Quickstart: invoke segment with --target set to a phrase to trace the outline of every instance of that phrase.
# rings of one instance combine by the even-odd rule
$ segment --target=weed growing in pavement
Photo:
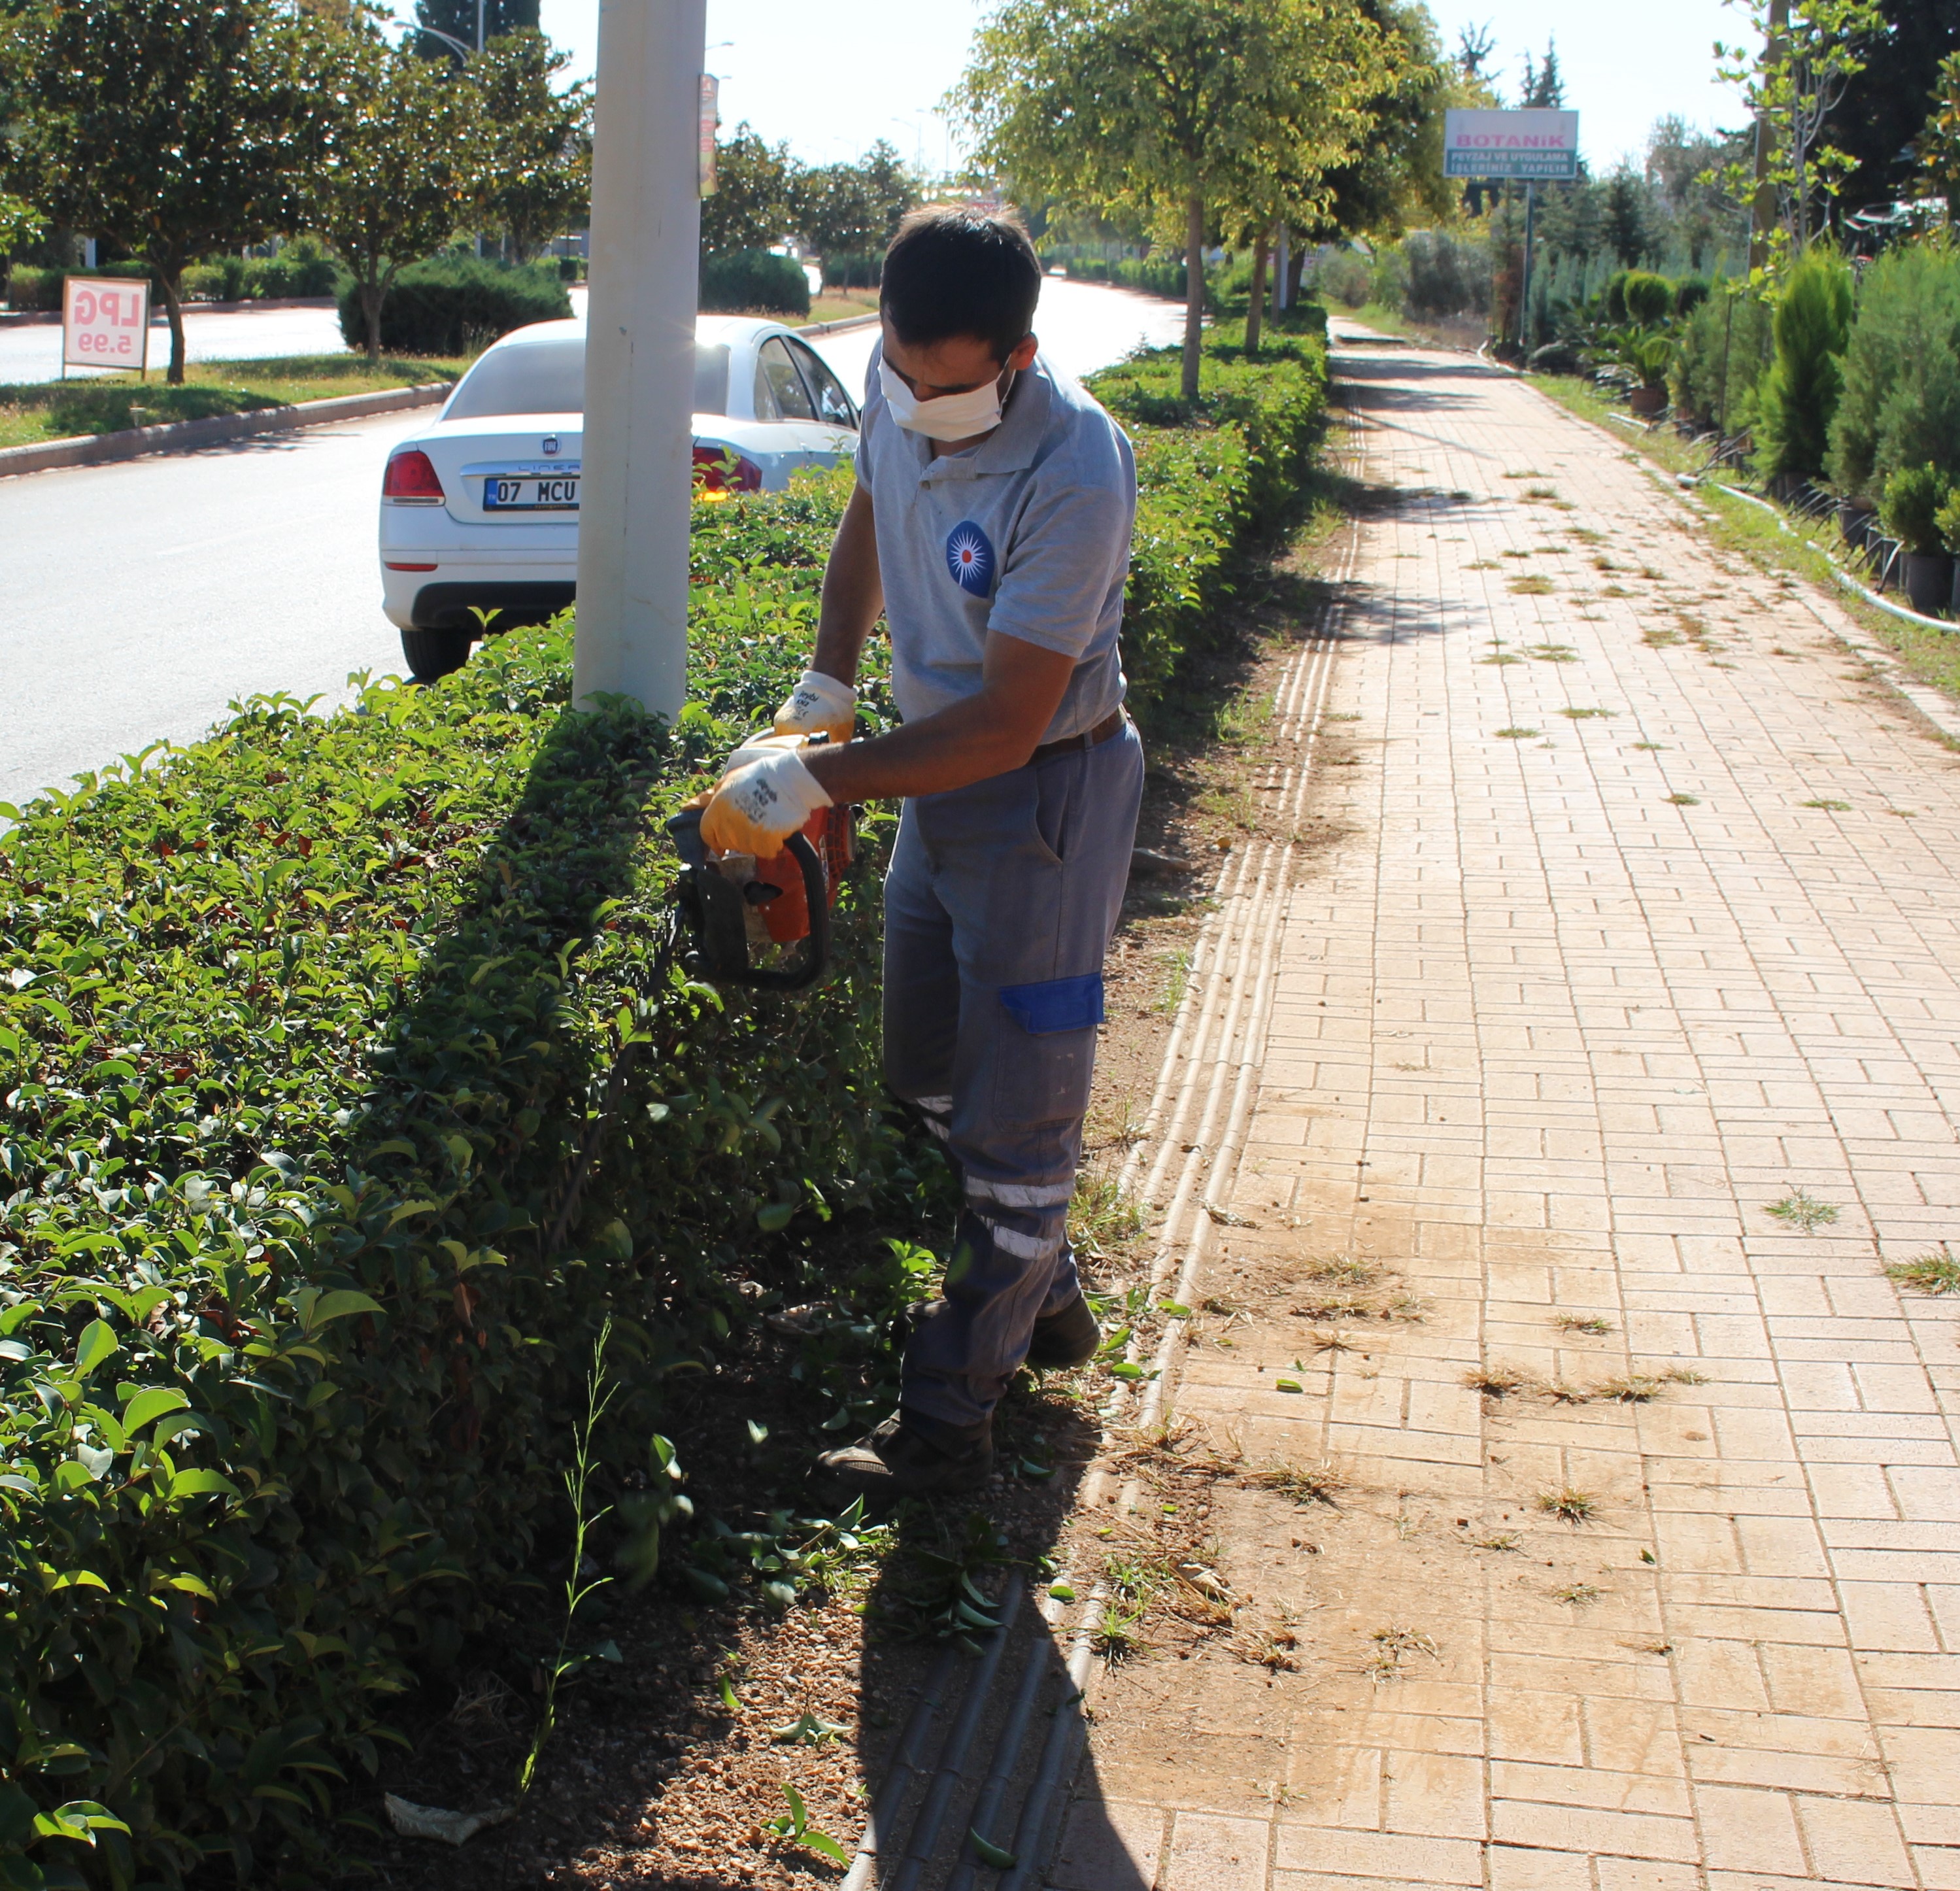
[[[1594,558],[1591,562],[1593,568],[1603,573],[1612,573],[1622,568],[1608,556],[1601,556]],[[1628,592],[1620,592],[1620,595],[1632,595]],[[1608,595],[1615,594],[1609,588]]]
[[[1529,1383],[1528,1375],[1518,1367],[1507,1365],[1484,1364],[1466,1371],[1463,1382],[1466,1386],[1491,1397],[1499,1398],[1518,1392]]]
[[[1566,535],[1586,544],[1599,544],[1608,542],[1606,534],[1593,528],[1577,527],[1567,528]]]
[[[1708,1376],[1694,1369],[1675,1367],[1668,1369],[1660,1376],[1668,1382],[1680,1385],[1696,1386],[1708,1383]]]
[[[1493,1532],[1473,1540],[1473,1546],[1494,1552],[1511,1552],[1519,1551],[1521,1546],[1521,1537],[1518,1533],[1508,1531]]]
[[[1944,1243],[1936,1253],[1929,1252],[1907,1262],[1887,1264],[1883,1269],[1887,1277],[1897,1284],[1928,1296],[1960,1294],[1960,1264]]]
[[[1338,1509],[1338,1497],[1348,1486],[1348,1480],[1325,1460],[1316,1465],[1303,1466],[1277,1461],[1246,1475],[1244,1481],[1255,1488],[1276,1491],[1289,1498],[1303,1507],[1317,1503]]]
[[[1640,568],[1640,576],[1643,579],[1650,582],[1658,583],[1665,581],[1664,574],[1648,565],[1643,565]]]
[[[1669,746],[1656,742],[1642,740],[1631,745],[1635,750],[1643,752],[1662,752]]]
[[[1552,579],[1542,574],[1519,574],[1509,580],[1507,588],[1513,595],[1528,596],[1551,595],[1556,588]]]
[[[1588,1493],[1568,1485],[1558,1489],[1540,1492],[1536,1500],[1538,1509],[1575,1527],[1591,1520],[1596,1514],[1597,1501]]]
[[[1508,480],[1541,479],[1545,476],[1536,470],[1526,470],[1522,471],[1507,472],[1502,476]]]
[[[1664,797],[1667,804],[1680,806],[1694,806],[1701,804],[1700,797],[1685,792],[1677,792]]]
[[[1576,721],[1594,719],[1610,718],[1618,712],[1598,707],[1566,707],[1557,712],[1565,718]]]
[[[1511,559],[1529,559],[1535,555],[1533,549],[1528,548],[1513,548],[1503,550],[1500,554],[1502,557]]]
[[[1486,667],[1503,667],[1521,664],[1523,659],[1507,652],[1500,652],[1478,661]]]
[[[1538,738],[1541,731],[1533,727],[1513,726],[1495,731],[1497,739],[1518,740]]]
[[[1480,559],[1468,564],[1464,568],[1472,571],[1485,571],[1495,570],[1501,568],[1494,562],[1487,559]]]
[[[1428,1636],[1405,1628],[1393,1625],[1373,1632],[1370,1638],[1375,1647],[1363,1662],[1361,1673],[1379,1686],[1403,1679],[1403,1660],[1418,1653],[1440,1662],[1440,1651],[1435,1641]]]
[[[1601,1316],[1564,1313],[1554,1316],[1553,1323],[1562,1332],[1599,1337],[1610,1335],[1615,1329],[1612,1324]]]
[[[1567,663],[1578,661],[1578,652],[1570,646],[1548,642],[1528,648],[1527,654],[1537,660],[1554,663]]]
[[[1795,1187],[1787,1196],[1764,1206],[1764,1211],[1807,1234],[1813,1234],[1821,1227],[1835,1223],[1840,1217],[1838,1207],[1817,1200],[1801,1187]]]
[[[1659,1396],[1666,1388],[1666,1381],[1660,1377],[1637,1374],[1631,1374],[1602,1382],[1593,1390],[1596,1397],[1628,1403],[1646,1403]]]
[[[1551,1591],[1552,1599],[1571,1606],[1582,1607],[1598,1601],[1605,1592],[1596,1586],[1583,1582],[1579,1582]]]
[[[1559,496],[1555,488],[1536,485],[1526,489],[1522,496],[1526,501],[1556,501]]]
[[[1850,802],[1833,798],[1824,797],[1807,800],[1799,804],[1803,807],[1834,813],[1851,811],[1853,805]]]
[[[1257,1635],[1243,1637],[1234,1645],[1240,1659],[1264,1667],[1273,1673],[1298,1672],[1300,1666],[1297,1654],[1300,1640],[1296,1625],[1284,1614],[1275,1624]]]
[[[1676,632],[1662,629],[1652,629],[1643,633],[1640,642],[1647,647],[1657,648],[1666,648],[1679,645],[1683,640]]]
[[[1571,1384],[1563,1381],[1547,1382],[1540,1389],[1542,1395],[1556,1405],[1580,1406],[1590,1402],[1595,1394],[1592,1388]]]

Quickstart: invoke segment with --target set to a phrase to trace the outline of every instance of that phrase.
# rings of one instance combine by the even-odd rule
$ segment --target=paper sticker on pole
[[[1578,113],[1530,108],[1515,110],[1451,110],[1446,113],[1446,176],[1451,178],[1489,178],[1537,180],[1571,180],[1578,175]]]
[[[62,365],[142,371],[146,368],[149,311],[149,285],[147,280],[86,279],[71,276],[64,283]]]
[[[703,72],[700,78],[698,140],[698,195],[704,199],[714,195],[717,189],[716,140],[718,127],[718,76]]]

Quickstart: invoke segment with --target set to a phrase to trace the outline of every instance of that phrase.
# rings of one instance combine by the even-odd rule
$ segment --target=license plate
[[[483,504],[484,510],[577,510],[579,507],[579,476],[576,474],[536,477],[491,476],[485,479]]]

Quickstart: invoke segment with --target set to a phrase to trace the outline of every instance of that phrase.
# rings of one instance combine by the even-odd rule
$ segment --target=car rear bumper
[[[430,629],[504,630],[545,622],[575,600],[575,583],[570,575],[558,580],[513,580],[491,578],[422,583],[407,603],[404,619],[390,611],[400,627]],[[481,626],[477,611],[492,613],[487,626]]]

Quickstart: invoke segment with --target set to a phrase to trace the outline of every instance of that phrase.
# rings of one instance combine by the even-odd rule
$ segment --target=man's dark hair
[[[990,345],[997,361],[1002,362],[1031,331],[1042,280],[1042,268],[1026,229],[1012,216],[987,216],[969,207],[919,209],[905,218],[885,253],[880,308],[900,340],[908,345],[929,346],[955,337],[975,337]]]

